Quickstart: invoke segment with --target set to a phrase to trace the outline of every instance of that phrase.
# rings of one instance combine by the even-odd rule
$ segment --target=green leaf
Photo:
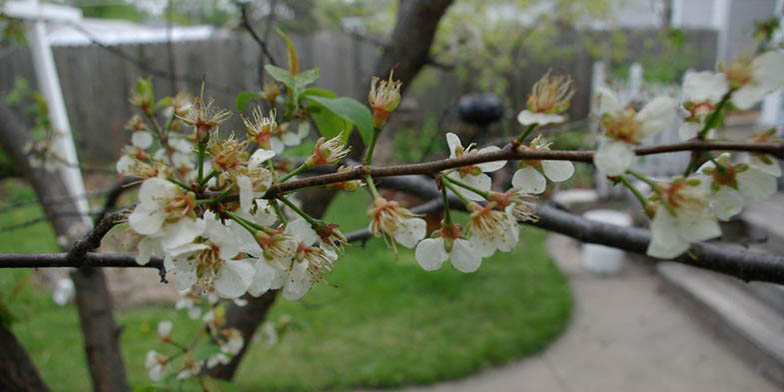
[[[269,64],[265,65],[265,69],[271,77],[287,86],[288,88],[292,88],[294,85],[294,78],[288,70]]]
[[[348,97],[332,98],[309,95],[305,98],[309,101],[317,103],[343,119],[356,125],[364,142],[367,144],[369,143],[372,135],[372,116],[370,111],[367,107],[356,100]]]
[[[256,92],[248,91],[242,91],[236,95],[235,100],[237,110],[245,110],[247,103],[253,99],[262,98],[260,94]]]
[[[155,106],[157,108],[169,106],[172,104],[172,97],[167,96],[158,101]]]
[[[315,123],[320,135],[326,138],[330,138],[335,136],[341,132],[343,132],[344,139],[347,139],[353,129],[353,123],[349,122],[322,105],[316,103],[312,103],[309,106],[310,115]]]
[[[335,98],[337,95],[333,91],[325,89],[319,88],[309,88],[305,89],[301,92],[301,96],[304,97],[309,95],[314,96],[318,96],[331,98]]]
[[[314,68],[309,70],[304,71],[294,76],[294,83],[295,89],[299,91],[303,89],[308,85],[314,83],[319,77],[319,68]]]

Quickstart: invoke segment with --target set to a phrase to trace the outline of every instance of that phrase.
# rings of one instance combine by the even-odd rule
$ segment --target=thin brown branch
[[[291,181],[281,184],[274,184],[268,191],[265,198],[274,198],[280,194],[302,188],[325,185],[364,178],[368,175],[377,178],[406,175],[432,175],[445,170],[488,162],[506,160],[564,160],[591,163],[595,152],[591,151],[532,151],[516,149],[512,143],[498,151],[421,163],[380,167],[359,166],[347,171],[316,176]],[[638,148],[634,151],[639,156],[685,151],[744,151],[770,154],[779,157],[784,157],[784,144],[732,143],[684,142],[680,143]]]
[[[277,64],[273,56],[270,51],[266,42],[258,35],[253,27],[252,27],[248,10],[248,4],[242,4],[240,8],[242,20],[242,27],[250,34],[253,39],[259,46],[264,56],[266,57],[269,64],[276,66]]]

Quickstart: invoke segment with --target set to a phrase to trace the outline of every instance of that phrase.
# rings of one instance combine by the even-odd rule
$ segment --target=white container
[[[583,245],[582,252],[583,265],[589,271],[596,274],[607,275],[613,275],[619,272],[622,267],[625,256],[625,252],[616,248],[607,247],[603,245],[591,244],[587,243]],[[604,223],[627,227],[631,226],[632,222],[630,215],[618,211],[606,209],[599,209],[595,210],[591,210],[583,214],[583,218]]]

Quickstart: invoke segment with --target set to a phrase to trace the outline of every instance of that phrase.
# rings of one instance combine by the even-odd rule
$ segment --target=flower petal
[[[476,271],[481,264],[482,258],[474,251],[470,242],[464,239],[459,238],[454,241],[452,250],[449,256],[452,264],[454,268],[461,272],[468,273]]]
[[[277,154],[273,151],[259,148],[252,154],[248,161],[250,167],[259,167],[263,163],[275,156]]]
[[[523,192],[531,194],[539,194],[544,192],[546,188],[546,178],[534,168],[529,166],[516,170],[513,176],[512,181],[512,186],[519,189]]]
[[[568,180],[574,173],[574,166],[570,161],[548,160],[541,161],[542,168],[546,177],[553,182],[562,182]]]
[[[446,135],[447,143],[449,147],[450,153],[450,158],[454,158],[456,157],[456,153],[455,152],[458,147],[462,148],[462,145],[460,140],[458,136],[455,134],[451,132],[447,132]]]
[[[293,237],[309,246],[313,245],[319,238],[315,231],[311,228],[310,224],[302,218],[298,218],[289,222],[286,226],[285,232]]]
[[[139,203],[134,209],[133,212],[129,215],[128,220],[129,226],[136,232],[143,235],[152,235],[159,232],[165,219],[165,214],[161,211],[157,209],[150,209],[147,205]]]
[[[745,85],[734,92],[731,98],[731,100],[734,106],[741,110],[748,110],[759,102],[768,94],[769,90],[766,86],[752,83]]]
[[[685,211],[681,210],[676,218],[679,233],[681,238],[689,243],[694,242],[707,240],[721,235],[721,231],[717,220],[707,211],[698,212],[694,211]]]
[[[463,177],[458,176],[457,179],[462,182],[477,189],[486,192],[491,190],[492,180],[488,175],[482,173],[478,175],[469,174]],[[463,188],[460,188],[462,194],[470,200],[479,201],[485,200],[484,197],[477,193]]]
[[[599,171],[606,176],[617,176],[626,172],[635,156],[632,146],[626,143],[604,140],[600,145],[598,150],[594,156],[594,163]]]
[[[737,175],[737,181],[739,190],[742,195],[752,201],[758,202],[766,200],[776,193],[777,187],[777,177],[774,176],[750,166],[747,170],[742,172]]]
[[[505,166],[508,161],[504,160],[502,161],[494,161],[478,164],[476,165],[481,171],[486,173],[489,172],[493,172],[499,170]],[[477,151],[481,154],[499,151],[502,150],[497,146],[488,146]]]
[[[250,178],[244,175],[240,175],[236,177],[236,182],[239,189],[240,208],[244,212],[249,212],[253,204],[254,195],[252,182]]]
[[[244,294],[252,282],[256,271],[251,264],[246,261],[240,260],[230,260],[224,262],[223,266],[220,268],[218,277],[214,280],[214,287],[217,294],[224,298],[236,298]]]
[[[702,127],[701,123],[690,121],[685,121],[679,128],[678,133],[680,139],[684,141],[689,140],[695,138],[698,134]]]
[[[300,144],[301,140],[300,136],[296,133],[290,131],[288,132],[283,133],[282,138],[283,144],[287,146],[295,146]]]
[[[409,218],[401,222],[400,228],[395,234],[395,240],[406,248],[412,248],[421,240],[426,236],[426,222],[420,218]]]
[[[718,191],[712,192],[709,196],[709,200],[711,211],[713,211],[719,219],[726,221],[736,214],[740,213],[743,207],[743,200],[740,194],[736,190],[722,185]]]
[[[420,266],[426,271],[431,271],[439,269],[449,256],[446,251],[444,245],[444,239],[439,237],[440,238],[430,238],[420,241],[415,250],[415,257]]]
[[[601,87],[597,89],[596,99],[598,104],[597,111],[600,116],[606,113],[611,114],[617,113],[619,111],[623,110],[623,106],[621,105],[620,101],[616,95],[613,91],[605,87]]]
[[[556,114],[538,113],[527,110],[523,110],[518,114],[517,119],[520,124],[524,126],[528,126],[534,124],[543,125],[561,123],[565,121],[565,117],[561,115]]]
[[[767,162],[759,157],[758,155],[752,154],[749,159],[748,163],[751,167],[772,175],[776,177],[781,177],[782,175],[781,165],[777,159],[769,155],[765,155]]]
[[[651,239],[646,254],[649,256],[664,259],[671,259],[685,252],[689,247],[689,243],[681,239],[676,228],[676,220],[665,208],[660,207],[650,225],[651,235]]]
[[[283,290],[283,296],[288,300],[294,301],[300,299],[309,289],[311,285],[311,282],[307,274],[307,269],[308,263],[304,261],[302,262],[295,262],[292,270],[289,275]]]
[[[682,92],[683,90],[683,102],[704,102],[706,101],[715,103],[721,100],[722,96],[728,91],[729,87],[724,74],[707,71],[700,72],[687,72],[684,78]]]
[[[145,236],[139,241],[138,246],[138,253],[134,260],[140,265],[146,265],[150,260],[152,256],[161,256],[163,253],[160,243],[156,238]]]
[[[165,250],[168,249],[180,246],[191,242],[197,237],[203,233],[206,227],[205,223],[202,219],[182,218],[175,222],[164,225],[161,231],[161,242]]]
[[[131,139],[132,145],[138,148],[142,149],[146,149],[150,147],[153,142],[153,138],[151,134],[147,132],[143,131],[137,131],[133,133]]]
[[[669,97],[659,96],[650,101],[634,118],[641,124],[637,132],[640,140],[660,132],[673,126],[676,114],[676,104],[675,100]]]
[[[248,293],[255,297],[257,297],[263,294],[271,288],[273,282],[276,277],[277,273],[276,269],[268,264],[263,260],[258,260],[254,265],[255,273],[253,276],[252,282],[248,288]]]
[[[472,235],[468,240],[471,248],[481,257],[490,257],[495,253],[496,249],[495,243],[484,236],[476,235]]]

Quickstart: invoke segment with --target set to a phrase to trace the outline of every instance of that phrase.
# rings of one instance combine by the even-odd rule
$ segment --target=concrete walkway
[[[403,391],[547,391],[564,392],[603,391],[607,392],[722,391],[777,391],[775,387],[748,367],[698,324],[681,308],[660,292],[659,279],[650,266],[637,261],[627,261],[620,275],[605,278],[597,277],[583,270],[579,263],[579,243],[559,235],[551,235],[546,244],[570,280],[576,303],[571,326],[552,346],[536,356],[459,381],[443,383],[427,387],[408,388]]]

